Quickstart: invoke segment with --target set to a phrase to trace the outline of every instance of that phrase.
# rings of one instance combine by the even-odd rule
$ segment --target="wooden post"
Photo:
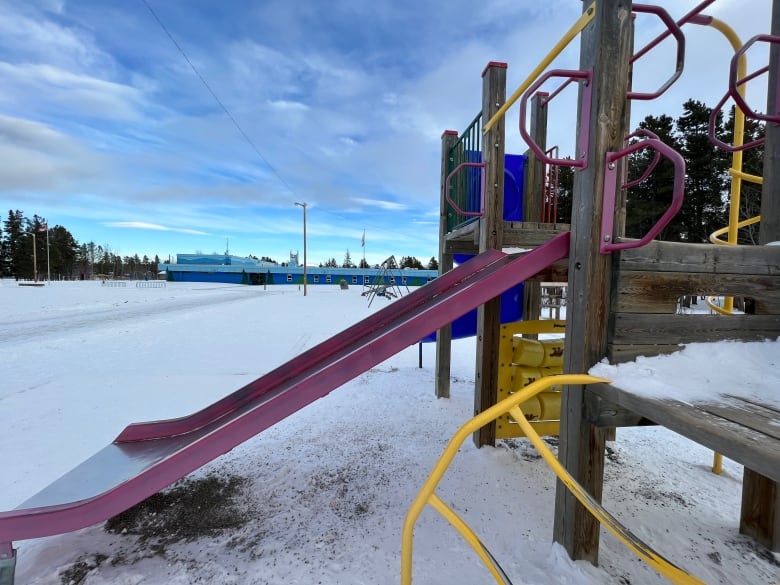
[[[780,486],[774,481],[746,467],[743,473],[743,486],[740,525],[740,532],[749,535],[775,552],[780,552]],[[759,243],[763,245],[780,240],[780,124],[766,123],[765,128],[765,136],[761,209],[761,219],[759,233]],[[771,43],[770,49],[767,103],[767,113],[777,113],[778,102],[777,87],[780,60],[780,46]],[[771,21],[771,35],[780,35],[780,0],[774,0]],[[762,302],[756,305],[756,313],[763,312]]]
[[[620,150],[627,132],[625,120],[626,94],[629,88],[629,59],[631,55],[631,0],[603,0],[597,3],[595,18],[581,34],[580,70],[593,70],[592,100],[589,120],[578,120],[578,134],[589,132],[587,153],[577,152],[577,156],[588,155],[588,166],[575,174],[569,265],[568,297],[564,373],[584,373],[606,354],[606,334],[610,289],[610,256],[599,254],[605,152]],[[559,459],[572,475],[600,502],[602,494],[605,432],[589,424],[586,418],[586,391],[584,386],[569,386],[562,395]],[[556,490],[554,540],[565,547],[572,559],[598,563],[599,524],[559,480]]]
[[[529,149],[526,154],[527,158],[526,173],[524,184],[523,217],[524,222],[541,222],[541,202],[544,190],[546,165]],[[542,150],[546,150],[547,120],[548,109],[545,107],[544,100],[550,94],[539,92],[531,98],[530,136]],[[524,285],[523,304],[523,320],[534,320],[539,318],[541,313],[541,284],[537,281],[526,281]],[[538,336],[534,334],[524,336],[535,340]]]
[[[485,183],[484,216],[480,219],[479,251],[483,252],[489,249],[503,249],[503,213],[505,138],[504,133],[505,123],[503,118],[484,136],[482,154],[485,165],[483,170]],[[500,337],[500,297],[496,297],[479,307],[477,322],[477,345],[474,413],[478,414],[496,403],[498,384],[498,352]],[[506,63],[489,62],[483,73],[483,86],[482,119],[489,121],[506,99]],[[478,447],[495,444],[495,422],[474,433],[473,440]]]
[[[448,252],[447,242],[449,206],[446,199],[445,186],[445,180],[451,169],[450,151],[458,141],[458,131],[446,130],[441,137],[441,170],[440,193],[440,217],[438,267],[438,273],[441,275],[453,269],[453,254]],[[436,359],[435,390],[437,398],[449,398],[450,392],[451,351],[452,333],[452,326],[449,324],[437,331],[436,346]]]

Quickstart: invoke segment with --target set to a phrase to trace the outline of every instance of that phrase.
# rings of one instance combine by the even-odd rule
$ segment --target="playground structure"
[[[583,14],[510,98],[506,98],[506,63],[490,62],[483,72],[482,110],[464,133],[448,130],[442,134],[439,267],[443,274],[453,266],[453,255],[511,248],[532,248],[562,234],[571,234],[569,259],[549,266],[525,282],[524,319],[536,319],[541,312],[540,282],[567,281],[566,336],[563,375],[583,374],[606,356],[612,363],[677,351],[682,344],[724,340],[757,340],[780,337],[780,247],[737,245],[737,231],[759,219],[738,217],[741,180],[762,183],[760,245],[780,240],[780,111],[776,89],[780,78],[780,1],[774,0],[770,35],[761,35],[743,43],[729,25],[703,12],[716,0],[704,0],[677,21],[659,7],[612,0],[583,3]],[[740,388],[713,388],[713,404],[695,404],[643,397],[604,382],[568,384],[561,396],[559,460],[569,480],[559,473],[552,537],[574,558],[598,562],[600,516],[580,497],[583,493],[597,502],[601,499],[606,439],[616,427],[652,423],[663,425],[744,465],[740,531],[774,551],[780,551],[780,435],[777,431],[778,410],[770,404],[749,403],[739,397]],[[711,133],[714,144],[733,152],[729,226],[712,235],[713,242],[728,231],[728,245],[694,244],[652,241],[682,206],[685,177],[684,159],[651,134],[630,131],[628,114],[631,100],[653,100],[667,90],[681,74],[685,60],[685,26],[708,26],[724,35],[734,50],[726,96],[713,112],[714,118],[729,96],[736,104],[733,145],[724,145]],[[646,234],[638,240],[625,239],[625,218],[632,210],[626,191],[649,176],[653,168],[632,183],[624,180],[627,156],[646,148],[669,160],[675,169],[673,202]],[[501,341],[497,298],[478,308],[474,410],[478,417],[513,398],[498,403],[502,386]],[[503,219],[505,113],[519,100],[520,133],[529,147],[522,223]],[[562,158],[546,146],[547,105],[565,86],[574,83],[580,87],[576,150],[573,158]],[[632,64],[670,35],[677,44],[676,63],[670,64],[671,77],[657,90],[646,94],[631,90]],[[717,314],[677,315],[677,302],[684,294],[750,298],[753,312],[735,315],[730,302]],[[745,117],[765,122],[763,178],[741,172],[741,152],[757,143],[742,145]],[[575,168],[571,224],[558,224],[554,194],[555,167],[564,165]],[[424,501],[443,514],[475,548],[499,584],[506,582],[488,553],[461,520],[452,517],[427,483],[421,492]],[[439,330],[437,339],[436,396],[449,397],[451,333],[447,326]],[[641,26],[645,13],[661,19],[667,30],[637,52],[633,47],[633,26]],[[767,115],[745,102],[745,82],[767,73]],[[547,70],[557,55],[578,36],[581,44],[579,70]],[[499,418],[489,417],[470,426],[476,446],[495,444]],[[745,54],[755,43],[769,44],[769,65],[748,74]],[[458,192],[453,176],[479,167],[479,197]],[[482,129],[482,154],[477,163],[462,156],[474,126]],[[701,582],[674,567],[651,565],[679,584]],[[452,201],[479,201],[479,207],[461,206],[460,214],[471,220],[452,225]],[[403,583],[411,582],[411,552],[405,552]],[[507,411],[518,425],[531,428],[521,411]],[[561,86],[549,93],[539,90],[553,78],[563,79]],[[414,523],[415,507],[406,521]]]
[[[445,131],[443,143],[440,277],[205,409],[184,418],[129,425],[112,443],[13,511],[0,512],[0,585],[12,584],[15,560],[13,542],[79,529],[121,512],[319,398],[437,329],[436,394],[449,394],[449,324],[464,312],[477,307],[478,361],[475,405],[481,414],[459,432],[458,441],[471,435],[480,446],[495,441],[498,416],[508,414],[533,442],[559,476],[553,537],[575,558],[597,562],[599,521],[651,563],[660,557],[638,542],[599,506],[607,429],[653,420],[745,464],[742,530],[777,551],[780,537],[777,484],[780,480],[780,438],[773,423],[778,415],[765,405],[753,405],[752,417],[741,416],[745,410],[646,399],[582,373],[604,356],[617,361],[676,350],[679,343],[725,339],[759,339],[780,334],[780,248],[649,242],[661,230],[658,223],[645,238],[633,242],[621,237],[627,202],[619,180],[626,155],[648,146],[677,163],[677,206],[682,195],[680,156],[650,137],[625,148],[627,101],[644,97],[629,90],[630,65],[643,51],[631,55],[631,2],[601,0],[585,7],[581,19],[508,102],[506,97],[504,64],[490,63],[484,73],[481,156],[467,161],[482,189],[476,211],[459,204],[471,216],[463,225],[448,225],[450,154],[459,134]],[[545,377],[499,403],[500,294],[524,281],[524,316],[531,319],[539,314],[541,282],[568,282],[566,334],[563,368],[565,379]],[[532,110],[530,135],[535,139],[524,180],[526,194],[547,193],[545,197],[524,197],[522,220],[506,218],[504,204],[504,111],[528,91]],[[565,163],[543,144],[545,107],[556,92],[543,96],[537,91],[549,77],[562,77],[581,86],[578,157]],[[760,243],[780,240],[780,189],[778,183],[778,118],[767,118]],[[551,457],[519,405],[562,383],[559,461]],[[675,315],[680,294],[714,294],[754,298],[755,313],[740,315]],[[570,225],[555,223],[555,204],[545,183],[544,162],[576,166],[574,214]],[[413,508],[404,529],[403,578],[411,580],[411,531],[415,515],[426,502],[447,515],[447,508],[433,493],[435,477]],[[541,75],[560,49],[581,34],[581,70]],[[774,3],[771,44],[769,112],[776,113],[780,0]],[[716,22],[701,13],[715,0],[702,3],[678,23],[663,17],[677,39],[683,22],[699,25]],[[658,569],[679,582],[697,582],[675,567]],[[476,257],[453,270],[453,257],[460,252]],[[480,541],[450,514],[448,518],[478,546]],[[503,247],[534,248],[525,254],[503,254]],[[655,8],[635,4],[634,11],[662,14]],[[736,76],[729,91],[739,94],[740,78]],[[480,556],[488,565],[491,556],[483,550]],[[494,566],[496,580],[504,579]]]
[[[361,294],[368,297],[368,306],[370,306],[376,296],[380,296],[388,299],[401,297],[403,294],[399,284],[402,280],[400,271],[395,256],[391,256],[380,264],[379,271],[369,286],[365,287]],[[408,294],[409,288],[405,285]]]

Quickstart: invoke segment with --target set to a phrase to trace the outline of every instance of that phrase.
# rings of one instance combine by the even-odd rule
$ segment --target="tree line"
[[[682,114],[675,119],[668,115],[648,116],[640,123],[640,128],[655,133],[658,138],[681,154],[686,163],[685,194],[681,210],[658,236],[659,240],[699,243],[706,243],[713,232],[728,225],[730,190],[730,173],[732,154],[714,145],[708,138],[711,109],[702,102],[690,99],[683,104]],[[667,159],[662,158],[651,174],[627,192],[625,236],[631,238],[641,238],[667,209],[672,199],[674,167]],[[558,200],[558,221],[568,223],[571,217],[573,178],[571,167],[560,166],[559,171]],[[761,185],[743,180],[740,193],[740,218],[749,218],[760,214]],[[628,164],[628,182],[640,178],[652,162],[654,151],[645,148],[630,156]],[[743,152],[743,172],[762,177],[763,143]],[[735,110],[732,106],[726,122],[721,111],[715,119],[714,130],[715,136],[726,144],[732,144]],[[763,137],[764,125],[752,120],[745,120],[744,144]],[[738,244],[756,244],[758,240],[758,224],[740,229]]]
[[[340,266],[333,257],[318,265],[319,267],[338,268],[336,267],[347,268],[371,268],[370,264],[363,257],[356,266],[353,262],[349,250],[347,250],[343,261]],[[413,256],[403,256],[398,263],[399,268],[438,270],[438,260],[432,256],[427,265],[424,266],[420,260]],[[379,270],[380,264],[376,264],[372,267]]]
[[[157,255],[152,259],[145,255],[121,256],[113,252],[109,245],[97,245],[93,242],[79,243],[65,227],[60,225],[48,226],[46,219],[35,214],[31,220],[20,210],[9,210],[7,218],[0,228],[0,276],[21,279],[45,279],[49,272],[53,280],[66,279],[117,278],[153,278],[157,273],[160,261]]]

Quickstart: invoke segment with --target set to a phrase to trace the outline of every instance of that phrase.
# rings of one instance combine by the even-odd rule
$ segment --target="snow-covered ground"
[[[71,534],[18,543],[17,584],[153,585],[218,584],[398,584],[401,528],[407,509],[450,437],[473,414],[474,339],[454,342],[452,398],[437,400],[434,395],[434,346],[423,345],[423,367],[418,369],[418,347],[412,346],[190,476],[192,480],[218,479],[236,490],[203,506],[228,508],[241,521],[201,537],[162,534],[138,536],[120,527],[110,533],[100,525]],[[181,416],[205,406],[387,304],[377,298],[370,309],[359,288],[311,286],[307,298],[295,286],[251,287],[173,282],[160,289],[102,287],[99,282],[55,283],[36,289],[0,279],[0,510],[11,509],[111,441],[130,422]],[[604,505],[637,534],[670,559],[709,584],[776,584],[780,578],[778,558],[738,533],[742,467],[727,459],[722,476],[710,474],[711,452],[662,428],[619,429],[617,442],[608,445]],[[470,524],[516,584],[658,584],[667,582],[604,532],[599,567],[572,561],[551,541],[555,477],[526,440],[516,439],[478,450],[466,442],[437,492]],[[414,583],[480,585],[494,582],[473,553],[443,519],[429,509],[422,514],[415,532]],[[703,367],[718,379],[711,362]]]

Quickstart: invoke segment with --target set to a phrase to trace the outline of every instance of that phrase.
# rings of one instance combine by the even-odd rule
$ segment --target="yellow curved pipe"
[[[705,583],[676,566],[655,551],[628,530],[583,488],[568,472],[560,463],[541,438],[537,435],[532,426],[526,419],[519,407],[510,408],[510,414],[521,427],[529,439],[548,465],[553,469],[559,479],[588,511],[608,530],[621,542],[643,560],[661,574],[677,585],[706,585]]]
[[[709,238],[710,242],[714,244],[725,245],[730,245],[730,242],[719,239],[719,235],[720,236],[728,232],[730,228],[728,227],[721,228],[715,231],[711,234]],[[761,215],[750,218],[740,221],[737,225],[738,228],[742,228],[760,222]]]
[[[512,416],[562,482],[573,494],[607,529],[636,554],[663,575],[679,585],[704,585],[704,583],[676,566],[657,553],[623,526],[592,497],[561,465],[527,420],[519,405],[554,385],[580,385],[609,381],[588,375],[574,375],[568,374],[541,378],[466,422],[453,436],[410,507],[404,522],[402,535],[401,576],[401,585],[412,585],[412,553],[414,525],[426,504],[439,511],[472,547],[491,573],[499,585],[507,585],[503,573],[476,535],[434,492],[438,484],[463,443],[473,432],[506,413]]]

